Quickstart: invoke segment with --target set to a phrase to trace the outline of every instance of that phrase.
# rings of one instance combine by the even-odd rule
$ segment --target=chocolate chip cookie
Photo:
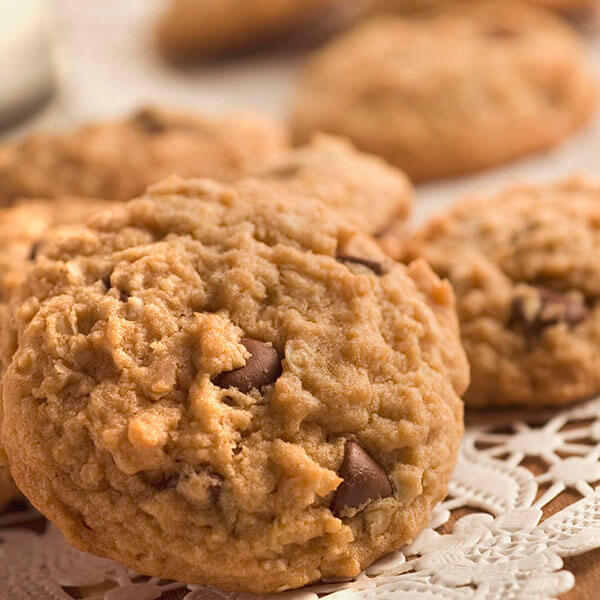
[[[7,468],[3,467],[0,467],[0,510],[13,498],[17,496],[18,491],[13,481]]]
[[[91,198],[65,197],[51,201],[36,199],[17,201],[13,206],[0,208],[0,302],[7,301],[47,239],[59,233],[51,227],[81,224],[92,213],[113,206],[105,201]]]
[[[342,3],[338,0],[204,0],[200,3],[196,0],[170,0],[166,10],[159,21],[157,35],[159,46],[166,55],[177,60],[231,53],[251,47],[262,46],[271,41],[321,15],[324,11]]]
[[[0,208],[0,374],[3,369],[7,352],[10,352],[11,343],[7,331],[6,315],[7,303],[17,285],[23,278],[45,243],[61,233],[61,229],[51,229],[55,226],[66,226],[80,223],[92,213],[107,207],[107,202],[85,198],[73,198],[58,199],[53,202],[41,200],[25,200],[17,202],[14,206]],[[17,491],[7,469],[0,466],[0,504],[10,499]],[[2,449],[0,444],[0,465],[3,464]]]
[[[72,195],[121,200],[126,200],[142,193],[148,185],[171,174],[226,179],[238,177],[285,145],[285,136],[279,125],[256,115],[236,114],[215,118],[166,111],[158,108],[146,108],[121,121],[88,125],[69,133],[37,133],[16,144],[0,147],[0,204],[7,204],[20,197],[49,198]]]
[[[335,40],[309,60],[301,77],[291,119],[295,143],[303,143],[316,130],[347,136],[361,150],[380,155],[401,168],[414,180],[425,180],[483,169],[553,146],[578,128],[590,115],[595,107],[596,93],[595,77],[587,61],[578,35],[564,22],[543,10],[510,2],[474,3],[467,9],[420,18],[386,15],[369,21]]]
[[[77,547],[117,559],[138,572],[237,590],[268,593],[332,577],[352,577],[378,557],[414,538],[446,491],[462,432],[462,394],[468,382],[468,366],[460,343],[451,285],[438,279],[423,260],[406,267],[385,258],[374,241],[317,202],[270,183],[248,180],[230,187],[204,180],[171,178],[115,212],[103,214],[45,247],[11,302],[15,351],[4,378],[3,440],[13,475],[25,494]]]
[[[424,257],[439,275],[452,281],[456,295],[463,342],[471,365],[472,382],[465,401],[471,406],[516,405],[536,407],[544,405],[561,405],[600,393],[600,186],[577,178],[554,185],[514,187],[491,197],[476,197],[463,201],[447,213],[431,221],[408,245],[407,258]]]
[[[254,176],[280,183],[293,191],[317,198],[362,230],[374,234],[388,228],[392,223],[405,221],[412,209],[412,186],[405,175],[379,158],[356,151],[349,143],[341,139],[323,135],[316,135],[309,145],[283,152],[267,162],[262,168],[254,172]]]
[[[497,0],[374,0],[370,6],[370,12],[375,13],[387,12],[398,13],[422,13],[426,11],[443,11],[458,5],[467,6],[476,3],[480,4],[485,1],[492,2]],[[592,7],[597,4],[597,0],[527,0],[529,3],[568,14],[578,12]]]

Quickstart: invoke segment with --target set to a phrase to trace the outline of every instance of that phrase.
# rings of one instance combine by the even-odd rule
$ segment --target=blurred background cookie
[[[281,38],[284,34],[295,31],[312,20],[314,25],[331,9],[339,8],[346,4],[346,10],[355,4],[357,9],[369,0],[355,0],[345,3],[338,0],[170,0],[167,8],[158,23],[157,32],[159,46],[168,57],[182,59],[232,53],[244,49],[264,46],[268,43]]]
[[[410,214],[412,206],[412,187],[407,177],[397,169],[385,163],[381,158],[359,152],[344,140],[324,135],[315,135],[308,145],[286,151],[273,157],[261,168],[250,174],[257,177],[280,183],[288,189],[317,198],[362,230],[374,234],[379,233],[397,221],[404,222]]]
[[[404,259],[425,258],[439,275],[450,280],[456,293],[462,338],[471,367],[472,383],[464,399],[469,406],[513,405],[535,407],[566,404],[592,396],[600,391],[600,207],[600,185],[577,179],[561,183],[515,187],[491,196],[482,195],[462,201],[446,213],[432,219],[408,244]]]
[[[170,174],[186,176],[209,176],[221,179],[237,178],[258,163],[285,146],[285,133],[279,125],[266,117],[239,113],[213,117],[146,107],[124,120],[86,125],[76,130],[64,133],[36,133],[17,143],[0,147],[0,204],[7,204],[19,197],[41,197],[52,198],[67,195],[77,195],[117,200],[129,199],[143,192],[148,185]]]
[[[349,137],[359,149],[379,155],[406,171],[413,180],[420,181],[484,169],[556,145],[587,120],[596,105],[596,82],[577,34],[566,24],[544,11],[511,2],[474,5],[468,9],[420,19],[389,15],[369,21],[333,41],[309,60],[301,77],[291,116],[294,142],[302,143],[318,130]]]
[[[374,13],[384,12],[409,13],[416,13],[430,11],[436,11],[440,12],[461,4],[466,6],[487,1],[496,1],[500,3],[504,0],[373,0],[369,10]],[[599,5],[597,0],[522,0],[533,5],[542,6],[565,14],[576,13]]]

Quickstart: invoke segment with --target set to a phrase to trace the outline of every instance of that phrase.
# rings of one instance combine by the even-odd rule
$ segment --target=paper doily
[[[320,585],[270,596],[268,600],[317,600],[326,595],[328,600],[546,600],[569,590],[574,584],[574,575],[563,568],[562,558],[600,548],[600,466],[600,397],[561,412],[535,414],[513,420],[508,413],[469,424],[447,498],[435,509],[430,526],[409,547],[385,557],[351,582]],[[115,562],[82,553],[68,546],[55,526],[47,525],[32,511],[0,515],[0,598],[39,600],[70,600],[77,597],[96,600],[256,600],[266,598],[138,576]],[[557,512],[547,510],[569,492],[570,503]],[[23,523],[38,520],[42,533],[22,528]]]

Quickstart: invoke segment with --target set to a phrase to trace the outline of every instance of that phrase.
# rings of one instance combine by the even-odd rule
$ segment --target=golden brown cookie
[[[0,510],[12,499],[18,495],[18,491],[9,473],[8,468],[0,466]]]
[[[170,0],[166,10],[159,22],[157,34],[160,47],[168,55],[176,59],[207,56],[237,51],[250,47],[261,46],[306,22],[316,17],[325,10],[339,4],[339,0]]]
[[[139,111],[125,120],[84,126],[69,133],[35,133],[19,143],[0,147],[0,204],[7,204],[20,197],[53,198],[68,195],[75,195],[118,200],[126,200],[142,193],[148,185],[171,174],[225,179],[236,178],[285,146],[285,135],[279,125],[258,115],[232,114],[216,118],[167,111],[157,108],[148,108]]]
[[[231,188],[205,180],[171,178],[112,214],[92,217],[87,226],[46,246],[11,302],[17,348],[4,377],[3,436],[12,473],[23,492],[77,547],[116,559],[142,573],[244,591],[269,592],[302,586],[322,578],[353,576],[378,557],[413,539],[428,521],[433,506],[444,497],[462,433],[462,394],[468,382],[468,366],[460,343],[452,290],[420,260],[407,267],[385,258],[373,241],[317,202],[267,182],[247,180]]]
[[[421,13],[429,11],[442,11],[454,8],[461,5],[468,6],[474,3],[491,2],[496,2],[500,3],[505,0],[374,0],[370,5],[370,12],[375,13],[387,12],[396,13],[406,13],[410,14]],[[598,5],[598,0],[525,0],[531,4],[550,9],[566,14],[573,13],[588,9]]]
[[[559,184],[514,187],[490,197],[474,197],[459,203],[447,213],[435,218],[419,232],[408,246],[405,258],[424,257],[439,275],[450,280],[456,293],[462,337],[472,370],[472,382],[466,396],[466,403],[472,406],[517,405],[534,407],[565,404],[597,394],[600,387],[600,185],[574,179]]]
[[[107,202],[83,198],[62,198],[52,202],[41,200],[25,200],[17,202],[14,206],[0,208],[0,346],[1,350],[0,369],[1,374],[11,343],[7,332],[6,313],[7,303],[16,287],[32,264],[36,255],[47,241],[60,233],[58,229],[50,229],[54,226],[79,224],[93,212],[103,209],[107,206]],[[18,492],[7,469],[0,466],[0,505],[11,499]],[[0,455],[0,465],[4,462]]]
[[[374,234],[381,232],[393,223],[406,221],[412,209],[412,187],[406,176],[377,157],[358,152],[345,140],[323,135],[316,135],[307,146],[289,150],[275,156],[254,172],[253,176],[280,184],[294,191],[320,200],[363,231]]]
[[[414,180],[424,180],[484,169],[557,144],[581,125],[590,115],[596,104],[596,79],[585,57],[580,39],[570,27],[551,14],[520,4],[502,2],[472,5],[469,9],[419,19],[389,15],[371,20],[335,40],[309,60],[302,75],[290,122],[296,143],[304,143],[314,131],[320,130],[349,137],[360,150],[380,155],[401,168]]]

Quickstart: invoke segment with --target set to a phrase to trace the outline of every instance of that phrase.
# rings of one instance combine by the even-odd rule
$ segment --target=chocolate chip
[[[217,504],[221,493],[223,478],[219,475],[210,471],[208,474],[209,480],[209,495],[212,503]]]
[[[517,37],[518,35],[517,31],[507,26],[499,24],[499,25],[486,31],[486,35],[491,38],[506,40],[512,39]]]
[[[166,122],[152,109],[142,109],[135,114],[132,118],[132,121],[141,129],[145,132],[151,134],[158,134],[166,131],[168,127]]]
[[[103,276],[101,280],[104,286],[107,290],[110,290],[112,286],[111,285],[110,276],[108,275],[104,277]]]
[[[377,275],[383,275],[384,272],[382,263],[378,261],[350,255],[339,255],[335,258],[340,262],[345,263],[359,264],[366,267],[372,271]]]
[[[37,241],[32,244],[32,245],[28,258],[29,260],[34,261],[36,258],[38,253],[42,246],[42,242],[38,241]]]
[[[158,476],[159,477],[146,475],[145,480],[154,487],[158,490],[161,491],[168,489],[175,488],[179,480],[179,475],[163,473]]]
[[[379,498],[390,497],[393,493],[392,486],[384,470],[356,441],[347,440],[345,446],[344,457],[339,474],[344,480],[337,489],[331,505],[332,512],[337,516],[344,516],[348,513],[348,509],[359,509],[368,503]]]
[[[288,179],[297,176],[300,170],[300,165],[290,164],[282,164],[270,168],[265,172],[269,177],[273,178],[284,179]]]
[[[527,333],[536,334],[547,327],[563,322],[570,326],[574,326],[586,318],[589,313],[589,309],[578,295],[570,293],[558,292],[542,286],[536,286],[532,295],[518,295],[512,302],[510,323],[522,325]]]
[[[243,338],[241,342],[251,355],[243,367],[230,371],[222,373],[215,378],[214,383],[222,388],[235,388],[244,393],[254,388],[259,390],[263,387],[274,382],[282,372],[281,360],[275,348],[263,342],[250,338]]]

